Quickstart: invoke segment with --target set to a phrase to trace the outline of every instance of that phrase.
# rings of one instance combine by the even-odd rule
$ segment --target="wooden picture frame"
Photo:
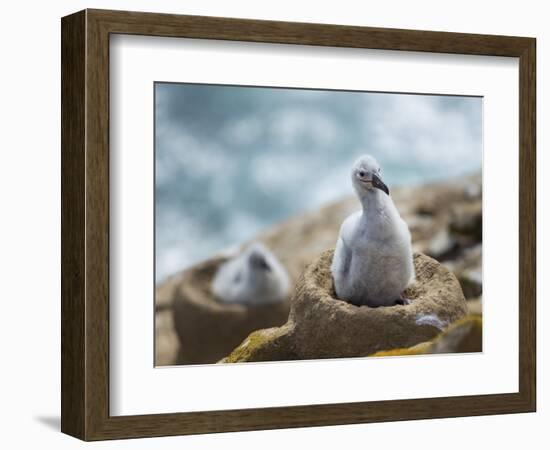
[[[526,412],[535,411],[536,403],[536,221],[535,38],[528,38],[344,26],[99,10],[87,10],[62,18],[62,282],[62,408],[61,427],[63,432],[85,440],[129,438],[344,424]],[[502,394],[280,407],[253,409],[127,416],[109,416],[109,35],[118,33],[152,36],[176,37],[409,51],[515,57],[519,58],[520,169],[519,236],[520,241],[519,276],[519,392]]]

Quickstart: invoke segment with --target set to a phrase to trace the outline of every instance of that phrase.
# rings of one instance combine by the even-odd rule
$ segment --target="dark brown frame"
[[[344,26],[99,10],[86,10],[62,18],[62,348],[62,432],[87,440],[96,440],[344,424],[526,412],[535,411],[536,405],[536,196],[536,139],[535,106],[536,40],[532,38]],[[113,33],[325,46],[515,57],[519,57],[520,93],[520,183],[519,336],[519,392],[502,394],[249,409],[114,417],[109,415],[109,67],[109,35]]]

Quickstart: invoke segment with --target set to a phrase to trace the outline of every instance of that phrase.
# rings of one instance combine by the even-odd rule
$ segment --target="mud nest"
[[[225,262],[226,258],[214,258],[196,266],[185,274],[180,284],[175,291],[173,306],[174,325],[179,341],[179,349],[175,364],[200,364],[216,362],[228,354],[254,330],[282,325],[287,321],[289,310],[289,301],[260,305],[230,304],[219,302],[212,294],[210,289],[213,278],[219,266]]]

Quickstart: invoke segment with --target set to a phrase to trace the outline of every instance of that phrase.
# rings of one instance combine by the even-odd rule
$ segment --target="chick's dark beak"
[[[271,269],[270,265],[268,263],[263,255],[257,252],[253,252],[250,256],[249,260],[250,264],[252,267],[266,271],[270,271]]]
[[[383,191],[388,195],[389,195],[389,190],[387,186],[386,185],[377,174],[373,174],[372,177],[372,186]]]

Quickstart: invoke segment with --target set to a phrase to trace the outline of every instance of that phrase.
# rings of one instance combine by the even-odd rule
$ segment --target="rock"
[[[179,350],[179,343],[177,335],[175,331],[173,320],[173,313],[169,307],[167,307],[157,311],[155,317],[155,366],[171,365],[176,363],[178,348]]]
[[[467,177],[454,179],[443,182],[431,183],[424,185],[393,189],[392,193],[394,201],[402,216],[409,226],[411,232],[413,247],[415,251],[427,254],[441,261],[454,261],[464,249],[481,241],[477,220],[481,217],[481,174],[476,174]]]
[[[470,316],[453,324],[432,342],[432,344],[426,352],[434,354],[439,353],[461,353],[482,352],[482,320],[480,316]]]
[[[481,198],[482,194],[481,180],[479,177],[479,181],[471,184],[465,187],[464,190],[465,195],[467,199],[476,199]]]
[[[412,346],[431,339],[441,331],[437,324],[449,324],[465,316],[467,310],[465,300],[456,277],[438,262],[424,255],[414,254],[416,281],[404,294],[412,304],[373,308],[366,306],[355,306],[335,298],[332,278],[330,272],[333,250],[325,252],[306,269],[298,283],[295,293],[291,301],[291,310],[288,322],[283,327],[257,332],[250,336],[223,361],[234,362],[298,359],[313,359],[366,356],[381,350]],[[422,322],[428,316],[436,317],[437,321]]]
[[[459,277],[459,281],[462,287],[464,294],[466,298],[470,298],[479,297],[482,293],[482,274],[481,267],[477,268],[468,270],[462,272]]]
[[[156,288],[155,297],[155,307],[157,311],[160,311],[171,307],[173,300],[175,288],[181,283],[183,274],[179,273],[169,277],[161,284]]]
[[[476,173],[471,175],[446,181],[429,183],[424,185],[411,187],[407,189],[411,198],[410,204],[414,205],[413,210],[416,214],[424,215],[437,216],[444,212],[449,210],[452,205],[463,202],[470,202],[481,198],[481,173]]]
[[[435,223],[434,219],[432,216],[417,214],[415,215],[407,215],[407,224],[411,233],[416,235],[428,232],[428,231],[433,230]]]
[[[408,348],[396,349],[378,352],[372,355],[376,357],[383,356],[401,356],[431,354],[454,353],[473,353],[482,351],[482,318],[478,315],[470,315],[453,324],[431,341],[425,342]]]
[[[468,299],[480,297],[482,293],[482,244],[478,244],[474,246],[464,249],[451,261],[445,261],[444,264],[454,272],[461,284],[465,297]]]
[[[476,201],[465,202],[452,205],[449,227],[453,233],[474,242],[479,242],[482,238],[482,203],[480,199]]]
[[[460,273],[465,270],[479,268],[481,267],[482,255],[482,243],[477,244],[461,250],[452,261],[445,261],[444,264],[456,273]]]
[[[294,360],[300,359],[297,354],[293,351],[293,346],[291,340],[291,331],[292,324],[288,323],[280,327],[258,330],[252,333],[228,356],[220,361],[220,363],[229,363],[250,361],[263,362],[267,361]]]
[[[477,315],[481,316],[482,314],[482,300],[480,296],[479,298],[471,299],[467,301],[468,314],[471,315]]]
[[[453,237],[450,234],[447,229],[442,229],[433,237],[429,244],[427,251],[428,255],[439,260],[446,259],[456,251],[457,247],[457,243]]]
[[[221,257],[209,260],[185,272],[179,284],[175,288],[172,308],[174,328],[178,338],[178,345],[179,349],[175,361],[171,364],[202,364],[216,362],[228,354],[254,330],[281,325],[287,321],[289,309],[289,302],[253,305],[219,303],[212,295],[210,289],[211,283],[217,269],[227,259]]]

